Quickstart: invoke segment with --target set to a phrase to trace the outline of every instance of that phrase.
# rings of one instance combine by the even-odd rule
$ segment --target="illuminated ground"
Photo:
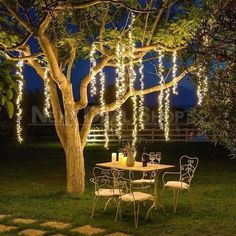
[[[103,235],[115,232],[124,232],[133,235],[229,235],[235,235],[236,221],[236,160],[230,160],[225,149],[202,143],[157,143],[149,149],[162,152],[163,163],[176,164],[181,154],[195,155],[199,157],[200,163],[192,184],[192,196],[187,193],[180,196],[179,207],[175,215],[171,212],[172,200],[172,192],[166,192],[163,197],[162,202],[166,207],[168,215],[164,215],[160,210],[154,213],[154,221],[143,221],[145,211],[141,212],[140,226],[136,231],[133,226],[133,218],[131,212],[131,207],[127,206],[124,210],[123,220],[115,224],[114,219],[115,207],[111,208],[104,214],[102,210],[103,204],[99,205],[94,219],[89,219],[93,194],[93,185],[88,182],[86,194],[81,198],[65,195],[65,164],[63,151],[57,142],[48,141],[27,143],[20,146],[9,142],[1,142],[0,167],[0,214],[9,214],[15,217],[21,217],[35,219],[42,221],[54,220],[71,224],[74,228],[85,225],[91,225],[105,229],[107,233],[100,233]],[[110,160],[110,153],[112,149],[108,151],[97,145],[90,145],[86,150],[86,163],[87,181],[90,177],[92,169],[96,162]],[[80,235],[63,229],[56,231],[67,235]],[[7,225],[11,225],[11,221],[1,220]],[[2,235],[16,235],[16,230],[10,233]],[[51,235],[55,231],[51,230],[47,235]],[[36,229],[43,229],[39,224]]]

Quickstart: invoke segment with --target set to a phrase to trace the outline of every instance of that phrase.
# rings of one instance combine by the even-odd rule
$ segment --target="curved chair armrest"
[[[168,174],[176,175],[181,173],[179,172],[165,172],[162,176],[162,180],[163,184],[166,184],[165,180],[165,176],[166,174],[170,175]]]

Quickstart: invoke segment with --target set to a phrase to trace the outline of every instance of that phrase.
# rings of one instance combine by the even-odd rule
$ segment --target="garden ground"
[[[176,214],[172,214],[172,192],[165,191],[160,200],[165,206],[168,214],[166,215],[160,210],[155,211],[153,220],[144,221],[145,210],[142,206],[140,218],[140,224],[138,230],[134,229],[132,210],[131,206],[124,207],[122,220],[114,224],[115,206],[108,208],[107,212],[103,213],[103,202],[99,203],[94,219],[90,219],[91,206],[94,193],[94,187],[89,181],[93,168],[96,163],[110,160],[112,150],[117,150],[117,146],[111,147],[108,151],[101,146],[95,145],[88,145],[85,152],[86,178],[86,192],[83,197],[71,196],[65,193],[65,162],[63,150],[57,141],[49,140],[40,140],[28,142],[20,145],[8,140],[1,141],[0,166],[0,214],[11,215],[7,217],[0,217],[0,225],[18,227],[6,233],[2,231],[2,235],[16,235],[21,231],[28,229],[29,225],[13,222],[14,218],[28,218],[37,220],[37,223],[31,223],[30,228],[46,231],[46,235],[58,234],[69,235],[84,235],[71,230],[81,226],[87,225],[104,229],[99,235],[106,235],[116,232],[121,232],[132,235],[201,235],[236,235],[236,160],[231,160],[228,156],[228,152],[221,147],[206,143],[158,143],[147,146],[150,150],[162,152],[162,163],[178,165],[178,159],[183,154],[199,157],[199,165],[192,183],[192,194],[187,192],[180,195],[179,205]],[[55,229],[41,225],[49,221],[57,221],[71,224],[64,229]]]

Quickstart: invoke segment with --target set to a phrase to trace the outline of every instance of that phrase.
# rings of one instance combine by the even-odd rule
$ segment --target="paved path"
[[[9,233],[9,235],[35,236],[53,236],[86,235],[95,235],[118,236],[131,236],[121,232],[116,232],[108,234],[105,229],[96,227],[89,225],[80,226],[80,227],[76,226],[76,227],[67,222],[49,221],[44,221],[35,219],[27,218],[23,218],[15,217],[11,215],[0,214],[0,235],[5,235],[3,234]]]

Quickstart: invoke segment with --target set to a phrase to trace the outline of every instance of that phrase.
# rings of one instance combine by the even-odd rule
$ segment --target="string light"
[[[198,80],[198,82],[199,80],[197,89],[198,105],[200,106],[202,103],[203,99],[206,95],[208,91],[208,79],[204,72],[205,71],[201,68],[200,67],[197,73]]]
[[[95,96],[97,92],[96,85],[96,76],[94,71],[94,67],[95,68],[97,63],[96,62],[96,57],[95,59],[96,52],[96,48],[95,43],[92,43],[92,45],[90,53],[90,65],[91,81],[91,88],[90,93],[92,98],[93,97]]]
[[[15,73],[19,76],[19,80],[17,80],[18,90],[18,95],[16,101],[16,111],[17,109],[16,116],[16,129],[17,139],[19,143],[21,143],[23,142],[22,131],[22,107],[23,91],[24,82],[23,81],[23,70],[24,62],[21,60],[17,63],[18,71]]]
[[[177,62],[177,53],[175,50],[172,55],[172,79],[173,81],[176,77],[177,67],[176,60]],[[175,82],[173,86],[173,94],[178,95],[177,86],[179,85]]]
[[[136,75],[136,71],[134,70],[134,66],[133,59],[134,61],[135,42],[133,36],[133,25],[135,20],[135,16],[132,12],[131,14],[131,22],[129,26],[128,38],[130,55],[129,66],[129,85],[132,92],[133,112],[133,121],[132,140],[132,148],[135,150],[137,140],[138,122],[138,116],[137,118],[138,112],[138,108],[137,97],[134,92],[135,88]],[[136,152],[134,152],[134,155],[136,155]]]
[[[109,131],[109,112],[106,112],[105,114],[104,121],[105,135],[104,133],[105,137],[105,143],[104,147],[108,149],[109,137],[108,133]]]
[[[141,60],[139,69],[140,81],[141,93],[139,103],[139,130],[143,130],[144,128],[144,119],[143,121],[144,113],[144,96],[143,92],[144,88],[144,66]]]
[[[160,129],[165,131],[164,132],[165,140],[168,141],[169,139],[169,122],[170,102],[170,88],[166,88],[168,89],[164,90],[165,81],[164,74],[163,58],[164,56],[162,51],[160,49],[158,52],[158,72],[160,79],[160,86],[161,88],[160,93],[158,97],[158,120]],[[175,74],[176,72],[176,68],[174,68]]]
[[[103,71],[104,70],[100,70],[99,72],[100,80],[100,87],[101,85],[100,94],[100,102],[101,106],[100,113],[102,117],[103,115],[104,121],[104,129],[105,143],[105,148],[108,148],[109,136],[108,138],[109,122],[109,116],[108,112],[105,112],[105,100],[104,96],[105,90],[105,75]]]
[[[123,56],[125,49],[123,45],[119,42],[118,41],[116,48],[117,67],[116,72],[117,76],[116,77],[116,104],[117,110],[116,108],[117,113],[116,120],[117,127],[116,128],[116,133],[119,138],[120,139],[121,139],[122,121],[122,116],[121,103],[120,99],[121,99],[125,92],[125,71],[124,56]]]
[[[164,114],[163,110],[164,96],[164,92],[163,87],[165,82],[163,73],[164,75],[163,59],[163,55],[162,50],[159,50],[158,53],[158,71],[160,79],[160,83],[161,89],[158,98],[158,121],[160,129],[164,130],[163,118]]]
[[[45,68],[44,77],[44,82],[45,80],[44,85],[45,83],[44,90],[44,95],[45,99],[44,104],[44,112],[47,117],[50,117],[50,100],[49,85],[49,79],[48,75],[49,71],[48,68]]]
[[[165,140],[168,141],[169,139],[169,118],[170,102],[170,90],[168,87],[165,91],[165,108],[164,106],[165,113],[165,117],[164,130]]]

